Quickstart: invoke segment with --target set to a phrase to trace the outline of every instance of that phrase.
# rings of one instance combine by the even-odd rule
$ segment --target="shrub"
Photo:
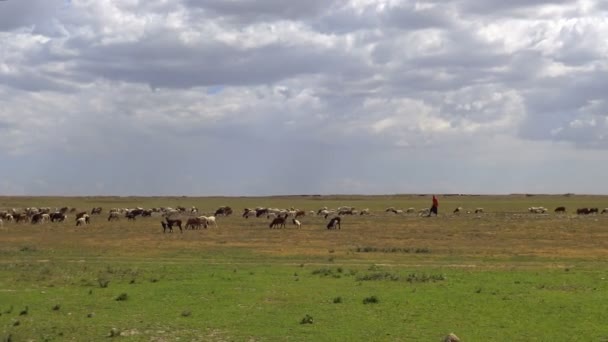
[[[333,300],[333,303],[339,304],[337,303],[342,303],[342,299],[339,295],[337,298],[336,296]]]
[[[125,301],[129,298],[128,297],[127,293],[122,293],[118,296],[117,296],[115,300],[118,301]]]
[[[375,296],[371,296],[363,299],[363,304],[375,304],[379,302],[379,299]]]
[[[313,317],[307,314],[301,319],[300,324],[313,324]]]

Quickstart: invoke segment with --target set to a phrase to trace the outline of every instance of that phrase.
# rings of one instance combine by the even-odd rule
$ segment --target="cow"
[[[558,207],[553,211],[556,213],[566,213],[566,208],[564,206],[560,206]]]
[[[110,221],[115,220],[119,220],[119,216],[120,216],[118,212],[110,212],[107,220]]]
[[[187,229],[190,227],[190,228],[195,229],[200,229],[202,225],[205,228],[207,228],[207,222],[205,219],[204,222],[201,218],[195,217],[197,218],[190,218],[187,220],[184,228]]]
[[[328,228],[326,229],[337,229],[335,228],[341,229],[341,221],[340,217],[333,217],[329,222],[326,227]]]
[[[269,228],[275,228],[277,225],[280,229],[281,227],[285,228],[285,225],[286,217],[285,217],[280,216],[276,218],[270,223]]]
[[[167,216],[166,219],[166,224],[168,228],[172,231],[172,227],[175,226],[179,227],[180,228],[180,232],[183,232],[182,227],[182,220],[180,219],[169,219]]]
[[[232,214],[233,212],[231,207],[227,206],[222,206],[215,211],[214,216],[228,216]]]

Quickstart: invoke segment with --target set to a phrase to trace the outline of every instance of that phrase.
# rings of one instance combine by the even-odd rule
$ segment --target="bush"
[[[128,297],[127,293],[122,293],[118,296],[117,296],[115,300],[118,301],[125,301],[129,298]]]
[[[342,299],[339,295],[337,298],[336,296],[333,300],[333,303],[342,303]]]
[[[307,314],[301,319],[300,324],[313,324],[313,317]]]
[[[379,299],[375,296],[371,296],[363,299],[363,304],[374,304],[379,303]]]

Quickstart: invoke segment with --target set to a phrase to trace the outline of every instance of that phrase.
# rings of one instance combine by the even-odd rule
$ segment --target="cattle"
[[[119,220],[119,216],[120,216],[118,212],[110,212],[107,220],[110,221],[115,220]]]
[[[564,206],[560,206],[558,207],[553,211],[556,213],[566,213],[566,208]]]
[[[214,216],[228,216],[232,214],[233,212],[230,206],[222,206],[215,211]]]
[[[67,215],[64,213],[60,212],[57,212],[50,214],[50,218],[51,222],[62,222],[66,220],[67,219]]]
[[[577,215],[584,215],[595,214],[599,213],[599,209],[597,208],[578,208],[576,212],[577,212]]]
[[[245,208],[243,212],[242,217],[246,218],[247,220],[250,217],[257,217],[256,211],[254,209],[246,208]]]
[[[167,217],[165,218],[167,227],[172,231],[172,227],[175,226],[179,227],[180,228],[180,232],[183,232],[182,227],[182,220],[180,219],[170,219]]]
[[[207,221],[197,217],[195,218],[190,218],[187,220],[184,228],[187,229],[190,227],[190,228],[195,229],[200,229],[202,225],[205,228],[207,228]]]
[[[337,229],[335,228],[341,229],[341,221],[340,217],[333,217],[329,222],[326,227],[328,228],[326,229]]]
[[[286,218],[284,217],[278,217],[274,219],[272,219],[274,220],[270,223],[269,228],[275,228],[277,225],[279,228],[283,227],[284,229]]]
[[[217,228],[218,226],[216,221],[216,217],[214,216],[207,216],[206,219],[207,225],[212,225],[216,227]]]
[[[43,214],[41,213],[37,213],[32,216],[30,220],[31,224],[33,224],[42,223],[43,219]]]
[[[17,213],[19,214],[14,214],[14,220],[16,223],[23,222],[27,222],[28,220],[28,216],[24,213]]]
[[[78,218],[76,221],[76,226],[79,226],[84,225],[89,223],[88,219],[88,215],[87,217],[83,217],[85,216]]]

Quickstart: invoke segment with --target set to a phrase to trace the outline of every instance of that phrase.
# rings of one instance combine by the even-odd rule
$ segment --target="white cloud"
[[[295,3],[275,0],[201,1],[180,0],[128,1],[65,1],[0,2],[0,156],[15,165],[4,173],[0,191],[20,193],[124,193],[255,194],[322,192],[526,192],[526,188],[546,192],[608,191],[591,185],[593,178],[557,185],[555,181],[567,171],[577,175],[573,165],[595,166],[599,171],[608,168],[608,161],[597,158],[597,151],[607,149],[608,105],[604,98],[608,83],[606,4],[598,1],[408,1],[314,1]]]

